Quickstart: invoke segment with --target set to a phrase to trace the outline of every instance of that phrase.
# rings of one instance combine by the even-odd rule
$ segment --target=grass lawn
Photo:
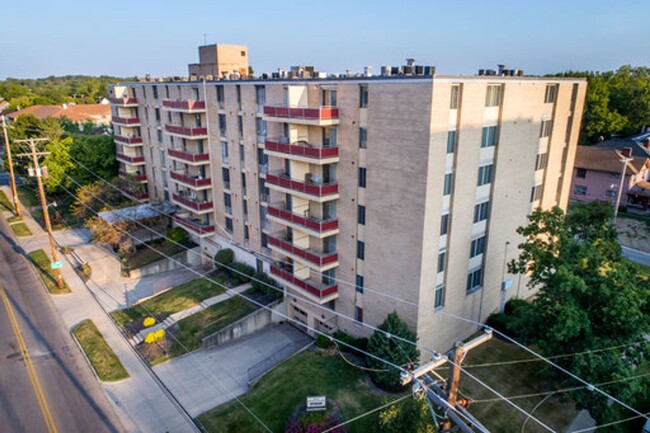
[[[69,201],[56,200],[57,202],[57,206],[52,206],[48,207],[48,211],[50,218],[50,222],[53,231],[61,230],[81,225],[82,221],[78,218],[71,214],[70,205]],[[44,229],[45,227],[42,209],[33,209],[31,213],[36,222]]]
[[[51,264],[50,257],[42,250],[36,250],[29,254],[29,256],[35,266],[38,273],[51,294],[61,294],[70,293],[70,290],[64,280],[64,288],[60,289],[57,284],[54,272],[51,268]]]
[[[338,356],[309,350],[298,355],[281,364],[261,379],[253,388],[239,399],[274,432],[282,432],[297,406],[304,404],[307,396],[323,395],[338,406],[345,421],[381,405],[386,401],[398,399],[398,395],[387,395],[376,390],[369,385],[369,380],[361,370],[348,364]],[[211,432],[227,431],[232,432],[266,432],[237,401],[219,407],[200,416],[198,421]],[[344,428],[350,433],[379,432],[378,412],[352,422]]]
[[[19,223],[10,225],[10,226],[16,235],[20,237],[29,236],[33,235],[32,234],[32,233],[29,229],[25,223],[21,222]]]
[[[225,291],[221,287],[202,278],[197,278],[158,295],[148,299],[128,309],[121,310],[111,313],[119,326],[123,327],[126,323],[142,319],[148,315],[145,309],[156,315],[160,314],[164,316],[163,320],[168,316],[177,312],[182,311],[195,305],[206,299],[223,293]],[[225,278],[221,276],[212,276],[211,279],[221,283],[225,283]]]
[[[167,255],[171,256],[179,253],[185,250],[188,247],[175,244],[166,240],[155,240],[157,241],[147,242],[156,250],[143,245],[138,245],[136,252],[132,255],[127,257],[123,264],[123,269],[128,270],[137,269],[144,266],[158,261],[164,258],[163,255]]]
[[[181,344],[190,351],[196,350],[201,346],[202,338],[207,336],[229,325],[255,311],[257,307],[237,295],[224,301],[214,305],[198,313],[181,320],[177,324],[178,329],[173,331],[176,337],[180,342],[173,341],[170,350],[171,357],[184,354],[185,350]]]
[[[37,187],[34,185],[22,185],[17,188],[19,201],[26,207],[30,208],[33,207],[40,206],[40,202],[37,191]]]
[[[12,223],[19,222],[23,221],[23,218],[20,216],[18,216],[14,215],[14,216],[8,218],[7,221],[8,223]]]
[[[559,389],[548,382],[544,362],[530,362],[506,365],[483,367],[471,367],[472,364],[482,364],[524,359],[529,359],[533,356],[518,347],[496,339],[469,351],[464,363],[470,373],[500,392],[505,396],[510,396],[539,393]],[[468,410],[493,433],[502,433],[519,432],[526,417],[502,400],[491,402],[475,401]],[[574,403],[560,395],[549,398],[535,410],[534,415],[556,431],[565,431],[577,414]],[[492,399],[497,397],[473,379],[463,373],[461,377],[460,388],[462,392],[473,400]],[[514,403],[529,412],[547,396],[543,396],[515,399]],[[525,428],[526,433],[548,432],[530,419]],[[444,377],[448,371],[439,371]]]
[[[118,358],[107,343],[95,325],[91,320],[85,320],[76,326],[73,330],[73,334],[82,347],[100,380],[109,382],[121,380],[130,377]]]
[[[13,212],[13,206],[10,201],[7,197],[4,191],[0,191],[0,211],[5,211]]]

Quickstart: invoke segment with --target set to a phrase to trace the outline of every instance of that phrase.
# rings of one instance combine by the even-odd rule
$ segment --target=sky
[[[372,66],[377,74],[382,65],[401,65],[407,57],[415,58],[418,64],[435,65],[439,74],[474,74],[480,68],[496,68],[497,63],[524,70],[528,74],[542,74],[574,70],[613,70],[624,64],[639,66],[650,65],[650,38],[648,34],[649,0],[519,0],[515,1],[489,0],[333,0],[283,1],[233,0],[156,0],[107,1],[69,0],[2,1],[0,32],[0,77],[30,78],[74,74],[124,76],[187,76],[187,64],[198,62],[198,46],[207,43],[243,44],[249,46],[249,61],[256,74],[297,65],[313,65],[322,72],[361,72],[366,65]]]

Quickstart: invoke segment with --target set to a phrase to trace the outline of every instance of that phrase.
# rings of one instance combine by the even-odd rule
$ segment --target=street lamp
[[[616,220],[618,214],[623,187],[627,166],[629,162],[633,160],[632,153],[632,148],[626,148],[622,149],[621,154],[623,158],[618,160],[623,164],[623,168],[621,174],[620,182],[615,206],[614,210],[615,214],[614,215],[614,219]]]

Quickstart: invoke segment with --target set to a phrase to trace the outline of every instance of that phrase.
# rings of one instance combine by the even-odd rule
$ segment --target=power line
[[[368,411],[351,419],[344,422],[338,424],[327,429],[322,431],[321,433],[328,433],[340,427],[351,423],[371,414],[381,410],[388,407],[392,406],[412,396],[410,393],[406,395],[401,397],[390,402]]]

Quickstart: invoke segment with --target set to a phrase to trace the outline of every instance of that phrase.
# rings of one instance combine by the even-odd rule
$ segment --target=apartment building
[[[358,321],[378,326],[393,309],[418,333],[420,343],[444,351],[456,340],[470,335],[477,327],[442,316],[441,311],[481,321],[514,296],[530,296],[523,279],[507,273],[506,262],[518,256],[516,228],[526,224],[531,209],[567,205],[586,86],[585,80],[532,77],[488,71],[476,76],[436,76],[433,69],[410,65],[402,68],[382,68],[382,76],[353,76],[322,78],[281,77],[257,79],[125,83],[111,87],[116,145],[122,173],[138,175],[152,201],[169,201],[177,206],[174,222],[187,229],[201,246],[208,261],[219,248],[233,248],[238,258],[266,271],[286,288],[287,314],[306,325],[325,331],[339,329],[354,335],[370,334]],[[416,302],[422,309],[396,301],[390,297]],[[333,312],[355,318],[356,322],[337,317]]]

